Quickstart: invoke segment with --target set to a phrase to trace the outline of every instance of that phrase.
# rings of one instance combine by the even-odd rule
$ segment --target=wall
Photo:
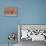
[[[17,28],[17,24],[46,24],[46,0],[0,0],[0,44],[7,44],[8,42],[7,35],[8,37],[9,32],[16,32],[17,33],[18,32]],[[5,17],[4,14],[4,7],[10,7],[8,6],[13,7],[17,7],[19,12],[18,13],[19,16],[15,17]],[[17,43],[17,40],[16,41]]]

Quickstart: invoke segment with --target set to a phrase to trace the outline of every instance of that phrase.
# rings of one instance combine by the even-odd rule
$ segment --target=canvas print
[[[5,8],[4,9],[4,15],[7,16],[17,16],[17,11],[16,7],[7,7]]]

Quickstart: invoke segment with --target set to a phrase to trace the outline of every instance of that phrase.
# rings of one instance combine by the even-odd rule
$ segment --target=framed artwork
[[[15,7],[7,7],[5,8],[4,9],[4,15],[7,16],[17,16],[17,8]]]

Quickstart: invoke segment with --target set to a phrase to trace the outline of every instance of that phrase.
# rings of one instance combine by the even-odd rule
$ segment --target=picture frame
[[[17,16],[17,8],[15,7],[5,7],[4,10],[4,16]]]

